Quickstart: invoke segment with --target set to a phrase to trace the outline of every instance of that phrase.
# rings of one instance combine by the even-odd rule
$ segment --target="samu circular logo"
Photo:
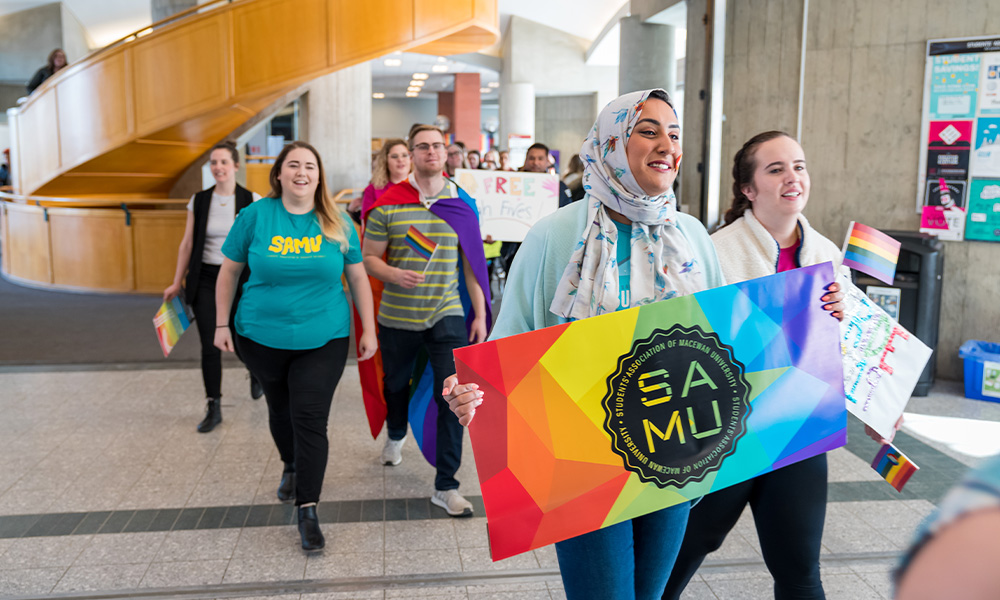
[[[636,341],[630,353],[621,357],[616,370],[608,379],[608,391],[602,402],[606,415],[604,428],[611,435],[613,451],[623,458],[626,470],[636,472],[643,481],[651,482],[662,488],[669,485],[680,486],[703,478],[720,467],[725,458],[735,450],[736,441],[744,435],[746,418],[750,412],[749,396],[751,388],[744,377],[745,366],[734,358],[732,348],[722,342],[714,332],[706,332],[696,325],[689,328],[676,326],[668,331],[656,330],[646,339]]]

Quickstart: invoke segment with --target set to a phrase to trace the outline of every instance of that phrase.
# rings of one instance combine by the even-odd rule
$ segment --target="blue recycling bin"
[[[966,398],[996,402],[1000,402],[1000,344],[976,340],[968,340],[959,348],[959,356],[964,360],[964,382],[965,394]]]

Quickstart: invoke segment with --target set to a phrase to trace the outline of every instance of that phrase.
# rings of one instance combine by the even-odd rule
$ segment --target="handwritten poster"
[[[556,175],[536,173],[457,169],[455,178],[459,185],[476,200],[480,216],[480,228],[485,239],[488,234],[495,240],[519,242],[523,240],[528,231],[537,221],[558,209],[558,198],[559,182]]]
[[[849,411],[884,437],[889,438],[911,395],[921,373],[931,355],[931,349],[896,322],[873,300],[843,276],[840,282],[845,292],[844,318],[841,323],[844,389]]]

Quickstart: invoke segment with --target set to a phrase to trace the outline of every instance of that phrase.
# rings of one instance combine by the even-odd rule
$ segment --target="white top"
[[[224,196],[213,192],[210,204],[206,228],[206,236],[202,258],[202,263],[212,265],[222,265],[224,257],[221,248],[235,220],[235,194]],[[194,197],[193,195],[187,206],[187,211],[193,211]],[[252,194],[254,203],[262,197],[254,191]]]
[[[711,237],[717,251],[724,275],[727,283],[732,284],[776,273],[779,256],[779,245],[765,228],[755,217],[752,210],[748,208],[742,216],[731,224],[715,232]],[[803,267],[829,261],[833,262],[835,273],[841,263],[841,250],[832,242],[813,229],[804,216],[800,214],[798,220],[801,236],[801,244],[798,255],[799,265]]]

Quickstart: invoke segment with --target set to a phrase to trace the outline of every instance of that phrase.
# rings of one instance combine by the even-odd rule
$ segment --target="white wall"
[[[418,123],[433,123],[437,115],[437,98],[388,98],[371,100],[372,112],[372,138],[404,138],[413,124]]]

